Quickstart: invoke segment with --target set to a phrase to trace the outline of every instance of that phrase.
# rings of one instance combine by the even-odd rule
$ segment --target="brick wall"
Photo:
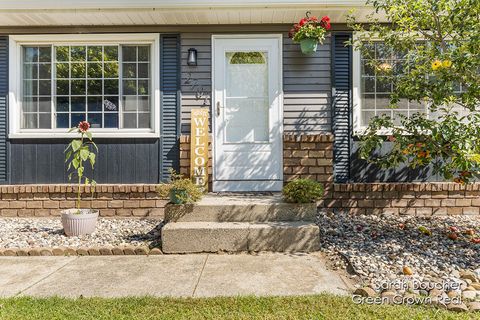
[[[298,178],[309,178],[324,183],[333,181],[333,137],[331,134],[317,135],[301,135],[285,134],[283,140],[284,156],[284,178],[286,182]],[[190,136],[184,135],[180,137],[180,173],[189,176],[190,172]],[[212,139],[210,137],[208,170],[209,176],[209,188],[211,191],[212,171],[212,162],[211,143]]]
[[[85,208],[98,209],[101,216],[142,217],[163,217],[163,210],[167,201],[159,199],[155,190],[157,185],[98,185],[93,196],[89,187],[82,187],[82,196],[81,207]],[[0,186],[0,214],[5,217],[42,216],[59,216],[63,209],[75,208],[77,186],[67,185],[12,185],[12,186]]]
[[[329,134],[321,135],[296,135],[286,134],[283,141],[284,179],[286,182],[300,178],[307,178],[324,183],[329,183],[333,182],[333,135]]]
[[[325,197],[320,203],[321,207],[337,210],[346,210],[359,214],[379,214],[387,212],[395,214],[421,216],[444,215],[480,215],[480,183],[465,185],[454,183],[354,183],[350,184],[338,184],[327,186]]]

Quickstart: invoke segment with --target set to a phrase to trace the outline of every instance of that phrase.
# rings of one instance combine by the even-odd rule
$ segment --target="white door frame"
[[[211,107],[212,129],[212,135],[213,139],[212,144],[212,186],[214,192],[225,191],[281,191],[283,184],[283,95],[283,38],[282,34],[223,34],[219,35],[212,35],[211,42],[211,84],[212,88]],[[279,180],[267,181],[235,181],[235,186],[232,186],[232,182],[224,181],[216,181],[216,164],[216,137],[217,125],[216,112],[215,108],[217,101],[215,86],[215,39],[278,39],[278,86],[279,90],[278,103],[278,115],[279,119],[278,128],[280,144],[279,149],[279,153],[280,173]]]

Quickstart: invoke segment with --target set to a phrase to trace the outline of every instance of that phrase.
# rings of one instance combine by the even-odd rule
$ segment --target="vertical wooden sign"
[[[209,112],[207,108],[191,109],[191,134],[190,165],[190,176],[195,184],[199,186],[203,191],[207,191],[208,185],[208,148],[209,132],[208,128],[209,122]]]

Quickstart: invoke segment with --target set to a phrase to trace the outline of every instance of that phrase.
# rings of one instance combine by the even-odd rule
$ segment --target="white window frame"
[[[362,107],[361,90],[361,51],[353,47],[352,58],[352,113],[353,135],[364,135],[367,128],[367,126],[361,126]],[[353,32],[353,39],[355,43],[363,34],[371,34],[371,32]],[[383,135],[388,135],[392,134],[392,130],[385,129],[383,130],[378,130],[376,134]],[[378,37],[376,32],[373,37],[370,37],[371,40],[375,42],[375,41],[382,42],[382,38]],[[423,38],[419,35],[419,41]],[[426,110],[428,118],[428,107]]]
[[[152,93],[151,96],[153,104],[150,113],[152,125],[150,129],[138,129],[98,128],[92,128],[91,130],[94,137],[103,138],[160,138],[160,69],[159,52],[160,52],[159,41],[160,35],[157,33],[135,34],[85,34],[39,35],[13,35],[9,37],[9,138],[13,139],[18,138],[72,138],[76,133],[68,133],[66,128],[58,129],[22,129],[21,124],[22,98],[21,94],[23,70],[22,61],[22,46],[38,46],[50,44],[57,45],[86,45],[91,44],[114,45],[143,45],[147,44],[151,45],[151,64],[150,68]]]
[[[362,112],[361,103],[361,51],[353,47],[352,58],[352,112],[353,134],[355,135],[364,133],[366,127],[361,127],[361,110]],[[354,34],[353,37],[356,42],[358,35]]]

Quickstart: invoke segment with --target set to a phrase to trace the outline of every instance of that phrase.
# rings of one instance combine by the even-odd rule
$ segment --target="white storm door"
[[[214,138],[213,191],[280,191],[283,185],[282,162],[282,97],[281,36],[262,37],[254,36],[227,38],[223,36],[213,36],[213,111]]]

